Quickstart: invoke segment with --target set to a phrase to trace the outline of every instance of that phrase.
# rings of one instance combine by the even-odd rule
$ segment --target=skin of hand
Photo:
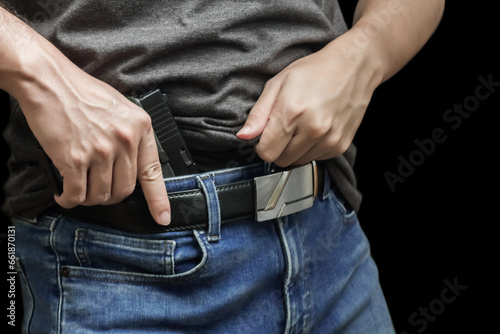
[[[273,162],[279,166],[300,165],[310,161],[328,159],[343,153],[348,148],[361,121],[374,90],[381,78],[366,60],[360,57],[349,59],[336,44],[343,43],[343,39],[337,39],[326,48],[294,62],[267,82],[261,95],[250,112],[245,125],[237,135],[241,139],[251,139],[261,134],[260,142],[255,147],[257,153],[264,161]]]
[[[292,63],[267,82],[260,97],[250,111],[246,122],[236,136],[241,139],[249,140],[261,135],[259,143],[254,147],[257,153],[265,162],[272,162],[279,166],[301,165],[313,160],[324,160],[340,155],[348,149],[361,122],[372,95],[377,86],[394,74],[410,60],[426,42],[439,23],[444,5],[443,0],[431,0],[395,2],[394,0],[360,0],[356,9],[354,26],[347,32],[330,43],[319,51]],[[378,24],[374,33],[374,17],[381,13],[385,13],[385,22]]]
[[[164,183],[151,121],[149,115],[109,85],[89,75],[75,65],[49,42],[0,7],[2,17],[11,23],[0,30],[0,43],[14,52],[0,53],[4,66],[0,65],[0,87],[17,99],[31,130],[64,179],[62,195],[55,197],[56,202],[65,209],[79,205],[107,205],[119,202],[131,194],[138,180],[143,191],[153,218],[161,225],[170,224],[170,207]],[[10,38],[9,30],[16,33],[17,38]]]

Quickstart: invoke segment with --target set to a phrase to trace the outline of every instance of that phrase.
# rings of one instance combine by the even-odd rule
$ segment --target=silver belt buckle
[[[277,218],[301,211],[312,206],[318,189],[317,180],[317,167],[314,160],[306,165],[255,178],[256,221],[264,221]]]

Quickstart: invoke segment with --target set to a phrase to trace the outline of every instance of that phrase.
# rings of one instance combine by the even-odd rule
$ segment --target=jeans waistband
[[[313,162],[290,170],[281,171],[269,164],[263,163],[165,179],[165,184],[170,202],[172,220],[169,226],[158,225],[150,215],[147,204],[140,188],[125,200],[115,205],[86,207],[81,206],[70,209],[54,208],[58,213],[113,228],[135,233],[159,233],[189,229],[208,229],[209,240],[218,240],[221,224],[245,218],[254,218],[258,220],[268,220],[299,211],[311,206],[317,192],[323,184],[324,169]]]
[[[200,188],[198,187],[197,178],[204,175],[211,175],[215,185],[217,186],[240,182],[254,179],[256,177],[262,176],[273,172],[275,168],[271,164],[263,163],[257,163],[251,165],[229,168],[195,174],[172,177],[164,179],[165,184],[167,191],[167,193],[172,192],[186,191]],[[140,188],[138,188],[135,194],[140,193]]]

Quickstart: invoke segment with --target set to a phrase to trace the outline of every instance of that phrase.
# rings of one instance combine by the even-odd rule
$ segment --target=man
[[[301,332],[394,333],[366,239],[355,219],[360,200],[352,172],[354,147],[350,145],[375,88],[398,71],[422,47],[437,26],[445,1],[362,0],[357,4],[353,28],[347,31],[337,1],[233,1],[131,2],[90,0],[46,3],[11,1],[12,9],[27,20],[28,26],[7,11],[0,8],[0,88],[12,96],[12,115],[5,135],[14,153],[10,161],[11,176],[7,184],[6,210],[15,220],[19,271],[25,309],[24,328],[31,333],[139,332],[290,333]],[[200,173],[164,179],[150,116],[126,97],[144,98],[157,87],[165,95]],[[64,179],[62,194],[51,195],[34,152],[42,147]],[[141,210],[144,197],[149,210]],[[252,139],[261,137],[253,149]]]

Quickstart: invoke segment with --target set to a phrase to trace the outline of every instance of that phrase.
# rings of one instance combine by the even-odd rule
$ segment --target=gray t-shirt
[[[10,0],[19,15],[24,16],[32,27],[50,41],[77,65],[90,74],[108,83],[124,94],[139,95],[153,89],[159,88],[168,95],[169,105],[185,139],[199,165],[206,170],[255,162],[258,158],[250,147],[234,136],[244,123],[249,111],[261,93],[265,82],[293,61],[316,51],[348,29],[336,0],[192,0],[174,1],[142,0],[130,1],[106,0],[58,0],[43,2],[33,0],[19,1]],[[4,209],[8,215],[36,216],[54,204],[53,196],[47,188],[33,151],[39,146],[14,100],[12,107],[13,111],[4,135],[13,152],[9,162],[10,176],[5,186],[7,198]],[[331,160],[327,165],[332,177],[352,207],[358,208],[361,199],[352,169],[355,154],[353,146],[346,154]]]

